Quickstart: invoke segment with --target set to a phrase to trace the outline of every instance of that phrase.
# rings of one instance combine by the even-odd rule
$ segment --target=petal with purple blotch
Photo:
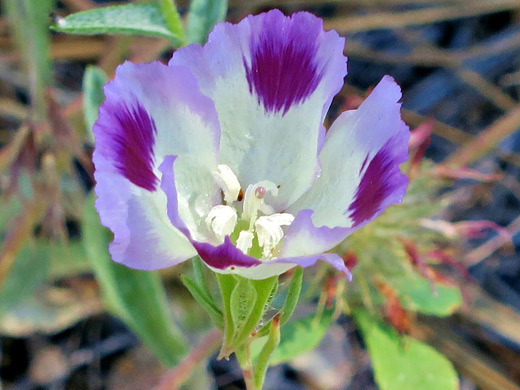
[[[321,174],[309,191],[287,210],[295,215],[299,210],[308,209],[313,210],[312,221],[316,228],[324,226],[331,228],[339,227],[357,229],[379,215],[391,204],[399,203],[404,195],[408,181],[407,177],[400,172],[399,165],[408,159],[408,149],[409,129],[400,118],[400,105],[401,92],[399,87],[391,77],[386,75],[357,110],[345,112],[336,120],[327,134],[319,156],[321,167]]]
[[[175,52],[169,65],[188,65],[198,79],[201,90],[215,101],[222,129],[222,140],[220,150],[220,162],[229,166],[237,176],[243,188],[262,180],[268,180],[280,186],[279,195],[267,200],[278,211],[283,210],[303,194],[314,181],[319,171],[316,156],[319,148],[321,126],[332,99],[342,86],[346,70],[346,58],[343,54],[344,40],[334,31],[324,32],[321,19],[305,12],[298,12],[287,18],[278,9],[255,16],[249,16],[236,25],[225,23],[218,24],[210,35],[206,46],[190,45]]]
[[[216,167],[220,135],[220,129],[214,104],[210,99],[199,92],[196,80],[187,68],[166,66],[157,62],[135,65],[128,62],[117,68],[115,79],[105,87],[105,99],[94,127],[96,143],[93,159],[95,165],[96,193],[98,197],[96,204],[102,223],[114,233],[114,240],[109,249],[114,260],[133,268],[144,269],[156,269],[174,265],[196,254],[195,250],[183,233],[173,226],[167,216],[166,198],[160,187],[159,163],[170,153],[197,159],[197,163],[208,178]],[[215,201],[220,192],[213,181],[203,189],[208,203]],[[180,194],[186,198],[186,193],[193,190],[189,188]]]

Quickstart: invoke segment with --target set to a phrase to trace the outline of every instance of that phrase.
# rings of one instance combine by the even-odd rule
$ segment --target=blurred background
[[[403,88],[403,118],[415,133],[409,174],[414,178],[435,177],[436,184],[417,193],[433,197],[435,226],[418,215],[399,214],[400,224],[409,220],[440,233],[450,242],[450,258],[437,256],[442,265],[452,262],[446,274],[461,291],[462,303],[441,318],[425,317],[421,313],[405,314],[387,313],[386,318],[398,330],[430,344],[454,363],[463,390],[520,390],[520,119],[520,0],[230,0],[226,21],[237,22],[247,15],[278,8],[288,14],[305,9],[323,18],[326,29],[334,29],[347,39],[348,73],[345,86],[334,100],[328,123],[343,110],[355,108],[384,74],[391,74]],[[72,13],[127,2],[83,0],[2,0],[0,27],[0,387],[10,390],[49,389],[152,389],[166,371],[168,357],[159,358],[151,340],[146,348],[139,340],[140,326],[127,319],[132,317],[110,291],[110,278],[123,270],[108,271],[88,258],[106,258],[106,245],[110,238],[89,225],[94,217],[92,206],[92,137],[90,129],[101,101],[100,88],[122,61],[146,62],[159,58],[166,62],[172,55],[171,43],[165,38],[105,35],[85,36],[59,34],[48,29],[53,22]],[[344,314],[331,327],[317,350],[270,369],[265,389],[322,389],[377,390],[364,342],[352,321]],[[212,325],[179,281],[180,269],[161,271],[169,305],[179,326],[195,344]],[[241,374],[234,362],[217,361],[213,358],[185,388],[242,389]],[[416,239],[408,236],[405,247],[414,267],[423,267],[414,256]],[[155,276],[146,281],[145,291],[155,291],[158,282]],[[184,18],[189,7],[188,0],[175,1]],[[134,278],[130,273],[122,289],[133,289]],[[432,252],[445,254],[444,240]],[[372,243],[384,250],[384,241]],[[303,304],[301,311],[313,309]]]

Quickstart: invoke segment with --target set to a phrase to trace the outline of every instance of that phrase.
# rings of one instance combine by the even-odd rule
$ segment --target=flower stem
[[[213,329],[196,348],[192,350],[188,356],[177,366],[168,372],[154,389],[155,390],[177,390],[189,378],[195,367],[201,361],[215,351],[221,342],[222,338],[221,331],[218,329]]]
[[[243,346],[236,351],[236,355],[242,370],[243,376],[246,386],[246,390],[261,390],[261,388],[257,388],[255,381],[254,373],[251,355],[250,348],[250,340],[248,340]]]

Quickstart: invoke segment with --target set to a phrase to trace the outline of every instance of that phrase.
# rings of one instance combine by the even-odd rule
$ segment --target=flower
[[[191,45],[177,50],[167,66],[157,62],[142,64],[126,63],[118,67],[114,80],[105,87],[106,98],[94,128],[96,143],[94,155],[97,200],[96,204],[102,223],[115,233],[109,249],[113,260],[132,268],[150,270],[172,266],[197,255],[215,272],[238,274],[253,279],[262,279],[282,273],[297,265],[307,267],[322,259],[349,276],[341,256],[327,252],[350,234],[382,213],[387,206],[401,201],[408,181],[398,166],[407,159],[408,128],[400,118],[400,87],[386,75],[359,108],[340,115],[326,133],[323,122],[334,95],[341,89],[346,71],[346,58],[343,54],[344,40],[334,31],[324,32],[321,19],[301,11],[287,18],[278,9],[255,16],[249,16],[237,24],[221,23],[215,26],[206,45]]]

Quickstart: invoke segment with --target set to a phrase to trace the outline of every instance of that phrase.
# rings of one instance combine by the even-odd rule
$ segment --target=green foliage
[[[292,275],[290,284],[286,294],[284,303],[280,311],[281,315],[279,321],[281,326],[285,324],[292,316],[297,305],[302,287],[303,277],[303,267],[295,267]],[[271,318],[258,332],[257,337],[265,336],[268,333],[271,326],[272,320]]]
[[[189,291],[193,297],[206,311],[213,321],[216,326],[220,329],[224,329],[224,320],[222,312],[212,299],[200,285],[186,276],[182,274],[181,280],[185,286]]]
[[[46,280],[49,267],[49,254],[47,250],[43,250],[33,241],[25,242],[25,246],[19,251],[10,271],[0,290],[0,316],[16,306],[22,301],[31,297],[42,284]]]
[[[216,274],[220,289],[222,298],[225,323],[224,330],[224,342],[219,356],[226,357],[233,352],[242,347],[263,317],[267,303],[271,297],[273,289],[277,282],[277,276],[262,280],[251,280],[228,274]]]
[[[159,275],[154,272],[133,270],[112,261],[107,251],[110,238],[107,230],[100,224],[97,213],[94,208],[94,198],[93,193],[88,200],[83,218],[83,229],[85,248],[97,279],[100,284],[107,306],[115,314],[122,318],[139,336],[148,347],[165,365],[172,366],[177,364],[188,348],[186,341],[172,319],[167,300]]]
[[[45,88],[52,84],[52,69],[49,54],[50,40],[50,36],[48,28],[48,16],[55,6],[55,0],[5,0],[4,5],[17,45],[21,52],[25,67],[28,75],[31,103],[37,114],[36,120],[43,120],[47,114],[47,105],[45,99]]]
[[[267,340],[260,351],[257,359],[257,363],[256,368],[254,374],[256,386],[260,389],[262,389],[264,380],[272,353],[275,351],[279,344],[281,339],[279,316],[278,314],[271,323],[270,321],[269,332]]]
[[[161,9],[167,25],[169,29],[172,33],[180,38],[183,44],[185,40],[185,36],[183,28],[181,19],[176,7],[174,0],[160,0]]]
[[[311,315],[295,320],[289,322],[281,328],[281,339],[278,346],[271,355],[270,360],[270,365],[274,365],[289,361],[302,354],[310,351],[319,345],[332,321],[332,317],[333,311],[327,309],[321,316]],[[267,337],[262,337],[254,340],[252,344],[252,354],[254,359],[257,357],[266,341]]]
[[[228,2],[227,0],[192,0],[189,11],[186,32],[189,43],[195,43],[204,44],[206,41],[209,33],[215,24],[223,20],[227,14]]]
[[[462,304],[462,296],[457,286],[428,281],[412,263],[399,237],[403,237],[412,242],[419,248],[431,248],[432,243],[446,240],[438,233],[420,227],[421,218],[429,218],[442,208],[441,202],[434,199],[441,183],[430,175],[425,174],[411,182],[402,204],[393,206],[387,209],[384,214],[348,238],[342,245],[343,251],[352,250],[358,258],[358,262],[353,271],[354,277],[347,290],[350,306],[356,307],[360,305],[383,304],[382,296],[374,286],[376,280],[383,281],[393,289],[404,307],[408,310],[422,313],[427,315],[446,316],[451,314]]]
[[[356,320],[361,329],[371,357],[376,380],[381,390],[458,390],[458,377],[451,363],[441,354],[431,347],[409,337],[399,338],[394,330],[381,324],[377,319],[371,317],[365,312],[360,311],[355,314]]]
[[[250,280],[245,278],[240,278],[237,282],[230,296],[230,304],[231,318],[233,322],[234,330],[233,338],[235,339],[239,337],[252,314],[257,297],[257,293]]]
[[[76,13],[59,20],[52,28],[57,31],[73,34],[91,35],[100,34],[119,34],[148,36],[165,38],[171,41],[174,46],[181,46],[184,42],[184,37],[175,31],[183,31],[180,25],[173,31],[172,18],[170,14],[166,16],[163,13],[163,5],[157,2],[147,2],[145,3],[140,3],[120,5],[95,9]]]
[[[94,143],[94,138],[92,132],[92,128],[98,117],[99,106],[104,102],[104,94],[103,87],[109,79],[101,68],[90,64],[85,70],[82,89],[83,89],[83,107],[85,122],[90,141]]]
[[[436,283],[433,287],[426,279],[416,274],[405,277],[394,277],[388,278],[390,285],[395,288],[399,298],[405,308],[412,311],[416,311],[426,315],[447,316],[453,313],[462,303],[462,296],[458,287]]]

